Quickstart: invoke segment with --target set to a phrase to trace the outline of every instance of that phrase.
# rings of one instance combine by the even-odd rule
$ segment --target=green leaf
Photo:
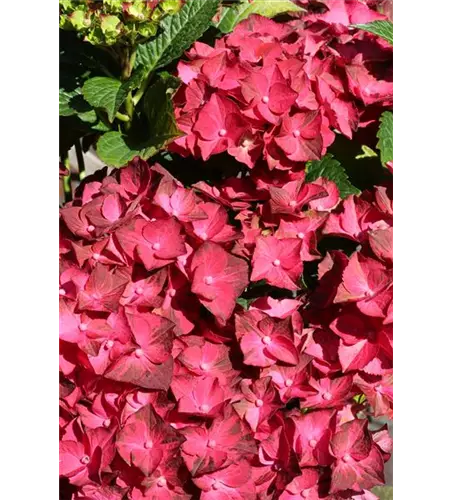
[[[95,108],[101,108],[107,111],[109,121],[112,122],[117,112],[127,96],[127,88],[117,79],[106,77],[94,77],[85,82],[82,89],[83,95],[87,102]]]
[[[184,51],[190,47],[197,39],[201,37],[211,24],[211,20],[216,13],[219,5],[219,0],[187,0],[183,7],[176,15],[165,17],[161,23],[162,33],[154,39],[138,47],[137,54],[136,63],[145,67],[148,73],[158,68],[165,66],[182,55]]]
[[[111,130],[106,119],[105,123],[100,120],[92,106],[84,99],[82,88],[87,79],[94,77],[119,73],[120,69],[115,60],[108,53],[78,39],[76,33],[60,30],[60,87],[59,91],[60,131],[60,154],[66,153],[77,139],[87,136],[93,137],[100,132]]]
[[[380,118],[380,127],[377,133],[378,140],[377,147],[380,151],[380,156],[383,166],[386,166],[386,162],[393,161],[393,112],[385,111]]]
[[[102,161],[111,166],[120,167],[126,164],[136,156],[146,160],[157,153],[161,149],[167,146],[167,144],[180,135],[174,114],[171,97],[177,79],[171,76],[162,75],[148,90],[144,98],[144,112],[147,123],[146,137],[140,142],[134,142],[134,135],[127,137],[116,131],[104,134],[97,143],[97,152]]]
[[[123,166],[135,157],[140,155],[140,151],[132,148],[126,143],[125,138],[120,132],[116,131],[108,132],[101,136],[97,144],[97,152],[100,159],[108,165],[119,167]]]
[[[144,98],[144,110],[150,126],[149,132],[150,138],[145,147],[144,160],[155,154],[170,142],[181,134],[178,128],[174,113],[171,97],[176,84],[176,79],[170,75],[168,77],[164,76],[158,79],[148,90]]]
[[[266,17],[271,18],[277,15],[290,12],[301,12],[305,10],[296,5],[290,0],[254,0],[251,4],[250,0],[246,0],[241,3],[233,7],[225,8],[216,26],[221,32],[226,33],[232,32],[236,25],[253,14],[257,14]]]
[[[71,101],[76,97],[81,95],[80,89],[76,89],[72,91],[68,91],[60,87],[59,92],[59,116],[72,116],[78,112],[71,106]]]
[[[59,106],[59,115],[67,117],[92,110],[92,106],[86,102],[82,94],[82,88],[83,83],[89,75],[89,71],[82,72],[79,68],[69,68],[65,65],[60,70]]]
[[[379,36],[388,42],[393,46],[393,23],[387,20],[379,20],[364,24],[358,24],[353,26],[355,27],[374,34]]]
[[[345,198],[350,195],[355,194],[360,194],[360,190],[353,186],[350,182],[346,172],[340,163],[330,154],[328,154],[320,160],[309,161],[306,166],[306,182],[312,182],[321,177],[322,177],[334,182],[337,186],[340,192],[341,198]]]

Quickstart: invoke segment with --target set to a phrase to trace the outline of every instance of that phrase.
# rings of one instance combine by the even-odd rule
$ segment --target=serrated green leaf
[[[353,26],[355,27],[374,34],[379,36],[388,42],[393,46],[393,23],[387,20],[379,20],[364,24],[358,24]]]
[[[119,132],[108,132],[101,137],[97,144],[97,151],[99,156],[106,164],[117,167],[123,166],[137,155],[146,160],[155,154],[180,134],[177,125],[170,96],[170,92],[175,84],[174,78],[163,77],[158,79],[148,90],[144,98],[144,111],[148,123],[147,138],[137,144]]]
[[[250,0],[246,0],[241,3],[233,7],[225,8],[216,27],[224,33],[229,33],[242,21],[246,19],[253,14],[257,14],[266,17],[271,18],[284,13],[293,12],[301,12],[305,10],[296,5],[290,0],[255,0],[251,2]]]
[[[350,182],[346,172],[340,163],[329,153],[320,160],[309,161],[306,166],[306,182],[312,182],[321,177],[325,178],[335,183],[339,189],[341,198],[345,198],[350,195],[355,194],[360,194],[360,190],[353,186]]]
[[[154,39],[138,47],[137,54],[136,63],[144,67],[148,73],[158,68],[165,66],[182,55],[184,51],[190,47],[209,27],[212,19],[218,8],[219,0],[187,0],[181,10],[175,15],[166,17],[161,23],[162,33]]]
[[[105,77],[94,77],[85,82],[82,88],[83,95],[87,102],[96,108],[101,108],[107,111],[109,121],[112,122],[117,112],[127,96],[127,87],[118,80],[113,78]]]
[[[380,156],[383,166],[386,166],[386,162],[393,161],[393,112],[385,111],[380,118],[380,127],[377,133],[378,140],[377,147],[380,151]]]

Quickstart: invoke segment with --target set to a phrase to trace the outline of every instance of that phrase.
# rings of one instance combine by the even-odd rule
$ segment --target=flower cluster
[[[341,201],[336,184],[323,178],[307,184],[304,172],[253,169],[250,176],[229,178],[214,187],[202,181],[187,189],[162,167],[137,160],[109,176],[106,169],[83,181],[73,201],[61,209],[60,272],[60,471],[65,498],[107,500],[183,499],[222,500],[376,499],[369,489],[384,482],[383,468],[393,445],[386,428],[370,431],[368,414],[392,416],[392,195],[387,185]],[[348,239],[353,250],[347,254],[338,250],[325,251],[319,244],[333,237]],[[304,266],[317,269],[313,286],[303,286]],[[209,103],[231,102],[227,97],[214,94]],[[260,121],[258,102],[250,109]],[[252,43],[239,44],[253,52]]]
[[[124,44],[134,44],[145,41],[152,36],[156,35],[159,23],[166,15],[171,15],[178,12],[182,5],[182,0],[134,0],[126,2],[119,0],[60,0],[60,28],[71,31],[76,31],[78,35],[86,41],[94,45],[109,46],[119,43]]]
[[[302,162],[321,158],[334,140],[336,130],[350,139],[358,127],[365,127],[377,120],[383,110],[392,105],[392,72],[391,68],[392,48],[387,42],[371,34],[351,28],[352,24],[363,23],[386,18],[357,0],[336,0],[328,3],[329,10],[286,23],[280,23],[258,16],[252,16],[242,23],[229,35],[216,41],[215,48],[198,41],[187,54],[188,60],[178,62],[178,75],[183,84],[176,98],[178,125],[185,135],[174,142],[170,148],[177,153],[207,159],[212,155],[227,151],[231,155],[252,169],[262,157],[271,169],[293,169]]]

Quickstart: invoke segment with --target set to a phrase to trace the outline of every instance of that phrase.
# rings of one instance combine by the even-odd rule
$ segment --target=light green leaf
[[[355,194],[360,194],[360,190],[351,184],[345,170],[342,166],[339,161],[335,159],[331,154],[328,154],[320,160],[309,161],[306,166],[306,182],[312,182],[321,177],[322,177],[334,182],[337,186],[340,192],[341,198],[345,198],[350,195]]]
[[[112,122],[117,112],[127,96],[127,90],[119,80],[107,77],[94,77],[85,82],[82,89],[83,95],[87,102],[96,108],[101,108],[107,111],[109,121]]]
[[[305,10],[296,5],[290,0],[254,0],[252,3],[250,0],[246,0],[241,3],[233,7],[225,8],[221,16],[220,20],[216,25],[217,28],[224,33],[230,33],[235,27],[235,26],[253,14],[257,14],[266,17],[271,18],[277,15],[290,12],[301,12]]]
[[[393,46],[393,23],[387,20],[379,20],[364,24],[358,24],[353,26],[355,27],[374,34],[379,36],[388,42]]]
[[[380,127],[377,133],[378,140],[377,147],[380,151],[380,156],[383,166],[386,166],[386,162],[393,161],[393,112],[385,111],[380,118]]]
[[[154,39],[138,47],[136,62],[139,65],[144,66],[148,73],[158,68],[165,66],[182,55],[184,51],[190,47],[210,26],[212,18],[216,14],[220,0],[187,0],[183,7],[176,15],[165,17],[161,23],[162,33]]]

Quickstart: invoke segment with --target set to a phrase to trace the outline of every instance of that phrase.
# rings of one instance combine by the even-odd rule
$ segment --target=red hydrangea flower
[[[237,145],[239,140],[246,132],[248,127],[241,115],[238,106],[230,100],[221,96],[214,94],[200,112],[196,123],[192,129],[200,135],[197,143],[202,156],[205,161],[213,154],[217,154],[224,151],[230,146]]]
[[[250,426],[253,431],[257,430],[260,424],[274,414],[279,406],[279,399],[277,393],[271,383],[271,377],[266,377],[253,382],[249,380],[243,379],[240,385],[242,395],[241,399],[233,404],[234,409],[236,410],[240,417],[244,419]]]
[[[68,478],[70,483],[77,486],[83,486],[95,482],[99,482],[100,474],[106,470],[110,464],[115,454],[114,437],[114,433],[103,428],[97,428],[88,431],[84,434],[80,436],[80,440],[66,440],[60,441],[60,475]]]
[[[323,148],[323,144],[321,132],[322,116],[317,112],[301,112],[291,116],[285,116],[281,124],[279,132],[275,137],[275,142],[284,152],[291,161],[306,161],[320,158]]]
[[[111,365],[105,376],[110,379],[123,382],[129,382],[148,389],[168,389],[173,363],[171,355],[172,342],[173,338],[171,332],[174,324],[163,317],[148,313],[138,313],[128,316],[128,321],[133,333],[135,344],[131,344],[127,351]]]
[[[255,497],[255,489],[254,484],[251,480],[251,468],[247,461],[243,460],[232,464],[227,467],[211,473],[193,479],[194,484],[199,487],[201,491],[201,500],[225,500],[227,499],[242,500]]]
[[[201,416],[214,416],[220,412],[226,399],[225,392],[221,386],[217,378],[209,376],[196,378],[195,380],[188,377],[180,377],[175,380],[172,386],[172,389],[178,401],[178,412],[183,413]]]
[[[167,424],[156,414],[151,405],[147,405],[130,416],[123,428],[118,434],[117,439],[117,446],[118,452],[122,458],[128,465],[132,465],[140,469],[144,475],[149,476],[161,463],[163,464],[176,455],[177,451],[184,439],[180,434]]]
[[[295,427],[293,447],[298,459],[300,467],[315,466],[327,466],[331,464],[333,459],[329,451],[329,444],[335,428],[335,412],[330,410],[320,410],[296,417],[291,417]]]
[[[224,322],[232,315],[236,300],[243,291],[247,283],[248,269],[247,265],[245,261],[230,254],[221,247],[214,243],[206,242],[195,252],[191,264],[191,271],[193,275],[193,279],[192,292],[196,294],[201,302],[207,309]]]
[[[231,407],[226,407],[222,416],[217,417],[209,427],[188,427],[181,432],[186,439],[182,446],[182,455],[191,475],[195,477],[214,472],[246,458],[252,458],[257,452],[257,448],[248,425],[242,421]]]
[[[293,337],[290,326],[289,320],[278,321],[256,310],[253,310],[240,315],[236,315],[235,327],[237,336],[240,341],[240,346],[244,356],[244,362],[250,365],[262,367],[266,367],[274,364],[278,362],[291,365],[297,365],[299,358],[297,350],[294,344]]]
[[[333,437],[331,443],[331,451],[336,460],[332,468],[331,493],[349,489],[359,492],[363,489],[369,489],[377,485],[384,484],[383,475],[383,460],[380,452],[377,446],[373,444],[371,436],[367,428],[367,420],[354,420],[340,426]]]
[[[283,500],[319,500],[324,497],[322,489],[319,485],[319,473],[316,469],[304,468],[300,476],[295,477],[286,487],[280,497]]]
[[[301,247],[301,241],[298,239],[287,239],[279,240],[271,235],[267,237],[259,237],[256,241],[256,248],[253,255],[251,281],[257,281],[264,279],[270,284],[275,286],[292,290],[298,290],[297,282],[303,270],[303,264],[300,257]]]

